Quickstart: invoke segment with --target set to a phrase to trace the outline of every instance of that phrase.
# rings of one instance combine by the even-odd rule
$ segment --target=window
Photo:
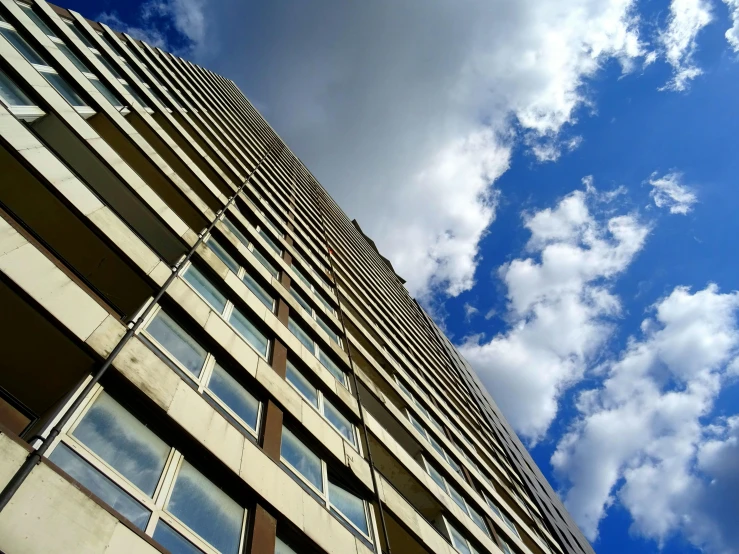
[[[109,61],[104,53],[96,46],[81,32],[73,21],[66,21],[69,27],[72,31],[82,42],[85,47],[87,47],[92,54],[110,73],[133,98],[137,102],[150,113],[154,113],[151,108],[135,90],[131,87],[129,83],[121,74],[119,70]],[[81,69],[81,70],[111,103],[118,109],[123,107],[120,101],[100,82],[98,77],[88,69],[87,70]],[[57,37],[49,37],[56,42],[61,42]],[[105,36],[100,32],[100,36]]]
[[[183,279],[220,315],[261,355],[266,358],[269,350],[269,340],[246,315],[245,315],[229,300],[193,265],[187,265],[182,275]]]
[[[340,346],[342,346],[339,335],[329,326],[319,314],[318,311],[313,308],[297,289],[291,286],[290,291],[291,294],[301,306],[316,322],[329,336],[334,342]]]
[[[34,104],[15,82],[0,69],[0,100],[11,113],[26,121],[32,121],[44,115],[44,112]]]
[[[421,413],[423,413],[431,422],[434,426],[441,434],[445,434],[444,428],[437,418],[432,413],[428,411],[415,394],[412,393],[401,381],[396,373],[395,378],[396,382],[406,396],[411,399]]]
[[[294,262],[291,266],[293,271],[306,286],[317,298],[329,313],[336,314],[336,311],[331,302],[327,300],[324,294],[320,288],[313,285],[313,284],[298,267]],[[313,272],[312,266],[308,265],[312,272]]]
[[[320,412],[324,417],[339,433],[348,442],[358,450],[358,436],[356,427],[344,416],[342,412],[338,409],[325,397],[321,391],[311,384],[312,383],[288,360],[287,364],[286,379],[305,399],[310,404]]]
[[[72,421],[49,457],[55,463],[161,544],[173,552],[199,552],[237,554],[243,545],[246,520],[246,509],[216,486],[184,458],[181,453],[166,443],[98,386],[80,415]]]
[[[247,247],[273,277],[277,278],[279,275],[279,270],[267,258],[260,250],[256,248],[238,228],[224,215],[222,222],[237,238],[245,247]]]
[[[18,51],[49,83],[56,91],[80,113],[86,116],[92,116],[94,112],[81,98],[72,87],[67,83],[63,77],[58,74],[34,48],[25,41],[12,25],[4,21],[0,21],[0,32]]]
[[[157,307],[141,332],[142,338],[173,367],[196,384],[198,390],[228,418],[236,423],[238,427],[246,429],[251,437],[257,437],[261,412],[261,403],[239,382],[216,361],[213,355],[209,353],[199,344],[167,314]]]
[[[520,536],[516,526],[514,522],[509,519],[507,515],[503,512],[495,501],[491,499],[488,495],[484,495],[485,500],[492,511],[500,518],[501,518],[506,525],[516,536]]]
[[[372,543],[369,525],[369,512],[367,503],[343,485],[328,475],[326,463],[319,456],[314,453],[293,433],[287,428],[283,426],[281,448],[281,459],[283,464],[305,489],[320,501],[352,531],[370,547]]]
[[[410,411],[406,410],[406,414],[413,426],[434,449],[439,455],[442,458],[447,462],[454,471],[464,478],[463,473],[459,465],[446,451],[433,435],[430,434],[424,426]]]
[[[302,326],[291,317],[288,319],[288,328],[293,334],[312,354],[318,358],[320,362],[336,379],[340,381],[342,385],[348,388],[348,375],[325,353],[302,327]]]
[[[452,546],[459,552],[462,554],[479,554],[466,537],[455,528],[444,518],[443,518]]]
[[[475,509],[471,507],[467,501],[447,480],[444,476],[440,473],[427,461],[425,457],[422,457],[424,466],[427,472],[432,478],[454,501],[473,521],[489,538],[490,533],[481,515]]]
[[[274,311],[274,298],[257,282],[253,276],[249,274],[247,267],[241,267],[238,263],[223,247],[215,238],[211,237],[205,242],[208,246],[216,255],[222,261],[238,276],[247,287],[270,311]]]
[[[274,554],[297,554],[297,552],[290,547],[283,541],[278,537],[276,537],[275,552]]]
[[[510,545],[503,539],[499,537],[501,549],[502,550],[504,554],[514,554],[514,552]]]
[[[265,231],[265,228],[260,224],[256,225],[256,230],[269,246],[280,256],[282,255],[282,249],[269,233]],[[284,234],[278,230],[275,224],[271,222],[269,218],[262,212],[267,223],[267,226],[269,226],[274,234],[279,237],[284,237]]]

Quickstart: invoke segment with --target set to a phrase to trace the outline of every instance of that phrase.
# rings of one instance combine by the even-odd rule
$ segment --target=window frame
[[[35,69],[41,74],[55,92],[61,96],[76,112],[86,119],[95,115],[96,111],[90,106],[85,101],[79,94],[73,85],[69,84],[66,78],[56,70],[53,66],[49,65],[47,61],[23,36],[11,23],[5,20],[0,20],[0,27],[7,29],[17,34],[17,36],[45,63],[41,64],[35,63],[29,60],[6,38],[11,47],[15,48],[19,55]],[[54,86],[52,82],[45,78],[45,74],[53,74],[58,76],[80,99],[85,104],[78,106],[73,104]]]
[[[445,487],[441,487],[447,495],[458,507],[464,511],[473,523],[490,538],[492,539],[492,535],[487,525],[478,510],[473,507],[471,507],[466,497],[450,484],[448,479],[442,474],[434,469],[439,475],[444,483]],[[421,454],[424,468],[426,472],[438,486],[438,483],[431,474],[431,465],[425,456]],[[454,490],[464,503],[464,507],[460,506],[459,503],[452,494],[451,490]],[[471,511],[474,511],[478,516],[483,524],[482,528],[472,515]]]
[[[223,250],[226,255],[237,265],[237,271],[234,272],[239,279],[262,304],[273,314],[275,311],[277,302],[276,301],[275,295],[266,290],[262,285],[257,282],[256,285],[262,289],[262,293],[271,298],[271,305],[268,305],[263,302],[261,297],[254,292],[244,279],[247,274],[253,279],[257,281],[250,273],[247,269],[247,267],[239,263],[223,246],[211,233],[204,240],[205,245],[233,272],[233,268],[221,258],[219,254],[210,246],[211,240],[219,248]]]
[[[254,246],[254,242],[249,240],[246,236],[227,216],[227,214],[223,214],[221,221],[226,228],[236,237],[238,241],[250,251],[260,263],[275,279],[279,278],[280,269],[276,267],[271,263],[266,255],[258,248]],[[268,262],[269,266],[264,263]]]
[[[179,270],[178,275],[184,284],[187,286],[205,302],[209,307],[216,314],[238,335],[265,361],[269,362],[269,356],[274,339],[264,334],[259,328],[259,324],[255,324],[252,320],[253,316],[244,314],[243,310],[241,310],[216,286],[211,281],[204,273],[200,271],[196,265],[190,260]],[[190,268],[194,268],[225,298],[225,306],[220,313],[184,276]],[[231,317],[237,312],[252,323],[257,330],[262,333],[266,340],[265,353],[260,352],[230,321]]]
[[[326,399],[324,394],[321,388],[315,386],[304,374],[299,368],[288,359],[288,369],[291,367],[295,372],[302,376],[316,392],[316,400],[317,406],[313,404],[294,383],[288,379],[287,374],[285,379],[288,383],[305,401],[311,408],[317,412],[342,438],[346,442],[356,450],[361,455],[363,455],[363,451],[360,438],[358,426],[346,418],[352,429],[352,434],[354,439],[353,443],[347,440],[346,438],[325,414],[325,402],[328,401],[337,411],[341,412],[334,403]]]
[[[159,521],[163,521],[196,547],[207,554],[220,554],[218,550],[173,514],[168,511],[166,507],[176,484],[185,457],[177,448],[164,441],[169,450],[164,466],[156,484],[154,492],[149,496],[104,460],[89,447],[72,434],[92,407],[99,396],[107,391],[98,383],[80,405],[54,441],[46,456],[51,456],[61,443],[104,477],[111,481],[135,501],[143,505],[150,513],[148,521],[142,531],[148,536],[152,538]],[[209,482],[237,503],[243,510],[240,532],[238,553],[242,551],[247,538],[248,509],[211,481],[205,474],[204,476]],[[124,406],[120,406],[135,418],[140,419]],[[115,402],[120,404],[115,397],[111,397]]]
[[[442,519],[446,529],[448,539],[453,549],[461,554],[465,554],[455,545],[455,540],[454,536],[453,531],[463,539],[466,543],[468,549],[471,554],[479,554],[479,552],[468,538],[454,526],[451,523],[445,515],[441,515]]]
[[[218,364],[216,357],[193,337],[183,328],[191,340],[200,346],[206,353],[205,360],[201,366],[199,375],[195,376],[148,331],[149,327],[159,313],[163,313],[178,325],[180,324],[159,305],[156,305],[139,327],[137,334],[142,336],[157,349],[155,354],[164,356],[167,362],[172,363],[183,377],[193,383],[197,392],[208,400],[212,401],[241,427],[243,427],[254,440],[258,441],[265,410],[264,402],[255,394],[239,382],[240,385],[258,401],[257,417],[255,427],[251,428],[250,424],[245,421],[230,407],[211,390],[209,386],[216,365],[220,366],[223,370],[229,373],[222,365]]]
[[[516,537],[521,538],[520,532],[519,532],[515,522],[508,517],[503,508],[495,500],[491,499],[489,495],[483,492],[483,497],[491,511],[502,520],[505,525],[513,532]]]
[[[0,95],[0,105],[2,106],[17,118],[30,123],[46,115],[45,111],[35,104],[25,104],[13,105],[6,102],[4,98]],[[0,67],[0,79],[6,78],[10,85],[18,90],[21,96],[32,102],[33,101],[11,76]]]
[[[373,514],[368,501],[358,496],[362,503],[368,530],[367,534],[356,526],[338,507],[331,503],[329,491],[329,486],[331,482],[328,473],[328,465],[324,458],[318,454],[301,440],[300,435],[292,432],[289,426],[283,426],[283,433],[286,428],[303,446],[303,447],[313,453],[321,461],[321,478],[324,491],[320,491],[290,463],[283,456],[281,447],[280,458],[280,462],[283,467],[288,470],[295,478],[299,479],[301,484],[309,488],[311,495],[315,496],[331,515],[333,515],[332,509],[340,515],[342,521],[353,529],[356,533],[367,541],[371,545],[375,546],[374,533],[375,527]],[[336,482],[336,486],[346,489],[346,487]]]
[[[308,346],[294,333],[289,324],[292,322],[311,341],[312,346],[310,349],[312,354],[317,358],[319,362],[342,386],[351,391],[349,380],[349,374],[341,368],[334,362],[330,355],[327,354],[326,350],[321,348],[317,341],[306,331],[300,321],[293,318],[288,315],[288,325],[286,326],[290,332],[300,343],[304,347],[308,350]],[[335,365],[342,375],[342,379],[336,376],[323,362],[320,356],[322,355],[329,359]]]

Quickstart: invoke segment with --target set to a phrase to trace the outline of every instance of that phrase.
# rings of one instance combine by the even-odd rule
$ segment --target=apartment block
[[[0,0],[0,473],[0,551],[9,554],[31,553],[418,554],[593,554],[591,548],[468,364],[405,288],[404,282],[355,221],[350,220],[231,80],[74,12],[40,1]]]

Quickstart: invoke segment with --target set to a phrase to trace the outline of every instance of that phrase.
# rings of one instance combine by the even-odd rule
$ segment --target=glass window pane
[[[172,493],[165,508],[206,541],[221,552],[227,554],[237,554],[240,541],[244,509],[230,497],[206,478],[184,459],[178,473]]]
[[[147,108],[151,108],[138,93],[135,89],[133,89],[130,85],[122,83],[122,85],[126,90],[142,107]]]
[[[501,538],[502,551],[506,554],[514,554],[514,552],[510,546],[505,540]]]
[[[227,228],[241,241],[243,245],[248,247],[249,242],[245,235],[225,216],[222,221]]]
[[[140,529],[144,530],[149,519],[150,511],[134,499],[109,479],[61,442],[50,456],[50,459],[72,477],[125,517]]]
[[[278,537],[277,536],[275,547],[275,554],[297,554],[297,552],[291,548]]]
[[[493,512],[498,516],[502,518],[502,515],[500,510],[496,503],[492,500],[486,495],[485,494],[485,499],[488,505]]]
[[[59,75],[54,73],[41,72],[42,76],[47,80],[58,93],[74,107],[80,108],[88,106],[69,84]]]
[[[153,535],[153,539],[168,550],[172,554],[200,554],[203,552],[196,547],[164,521],[159,520]]]
[[[324,414],[327,419],[339,432],[347,441],[356,446],[356,442],[354,428],[350,421],[326,399],[324,399]]]
[[[413,415],[409,413],[408,416],[412,424],[416,429],[424,438],[428,439],[428,435],[424,427],[417,420]]]
[[[426,462],[426,467],[429,474],[436,483],[446,492],[447,490],[445,481],[442,475],[437,471],[435,467],[431,465]]]
[[[436,417],[427,410],[426,409],[426,414],[433,425],[440,433],[445,435],[444,427],[442,425]]]
[[[454,500],[457,505],[467,514],[467,508],[465,500],[459,492],[451,486],[448,487],[450,497]]]
[[[155,317],[147,327],[146,330],[162,347],[195,376],[199,376],[206,358],[207,352],[195,341],[175,322],[163,311],[159,311]]]
[[[455,528],[450,526],[451,534],[452,544],[457,550],[463,554],[473,554],[469,548],[467,541]]]
[[[367,535],[369,535],[368,524],[366,514],[364,501],[345,489],[332,482],[329,482],[329,500],[333,508],[337,510],[360,530]]]
[[[314,292],[320,301],[329,313],[334,313],[335,315],[336,311],[332,305],[318,289],[314,289]]]
[[[107,394],[103,392],[86,413],[73,432],[74,436],[125,477],[150,496],[154,491],[170,451],[170,447]]]
[[[32,106],[34,104],[16,84],[0,69],[0,96],[5,103],[10,106]]]
[[[106,85],[102,83],[99,79],[89,79],[93,85],[114,107],[119,108],[123,106],[122,102],[110,91]]]
[[[33,64],[40,65],[44,65],[48,66],[47,62],[43,59],[39,53],[30,45],[14,30],[4,27],[0,27],[0,32],[20,53],[26,60]]]
[[[312,484],[319,491],[323,492],[322,466],[320,458],[309,449],[288,429],[283,427],[281,443],[281,457]]]
[[[96,53],[95,55],[100,62],[107,68],[116,79],[120,79],[123,78],[115,67],[100,53]]]
[[[312,353],[316,350],[313,341],[305,331],[291,318],[290,318],[288,322],[288,328],[308,350]]]
[[[274,251],[280,255],[282,254],[282,250],[269,235],[259,228],[258,231],[259,233],[265,241]]]
[[[302,296],[297,290],[291,287],[290,291],[292,295],[301,306],[305,310],[310,314],[313,314],[312,309],[310,305]]]
[[[339,336],[320,316],[316,315],[316,321],[321,328],[328,334],[331,339],[338,344],[340,344]]]
[[[208,384],[208,388],[248,425],[252,429],[256,432],[258,419],[260,402],[229,374],[223,368],[216,364]]]
[[[277,278],[279,274],[278,270],[272,262],[260,251],[255,247],[253,251],[254,256],[258,259],[263,266],[268,270],[273,277]]]
[[[295,273],[300,279],[302,281],[308,286],[311,287],[310,281],[307,278],[300,270],[297,265],[293,264],[292,263],[291,267]]]
[[[57,47],[73,64],[78,69],[83,72],[90,73],[91,71],[87,65],[75,54],[67,46],[63,44],[55,43]]]
[[[480,529],[490,538],[490,533],[481,515],[475,510],[470,506],[468,506],[468,512],[471,518]]]
[[[246,271],[242,279],[242,280],[246,285],[269,310],[272,311],[274,306],[274,300],[272,296],[268,294],[262,286],[258,284],[256,280]]]
[[[239,265],[236,261],[216,240],[211,237],[207,242],[207,245],[216,255],[222,261],[235,273],[238,273]]]
[[[21,4],[20,6],[29,18],[48,36],[57,36],[50,28],[40,17],[38,14],[36,14],[30,6],[23,5]]]
[[[326,355],[323,351],[319,349],[319,354],[318,358],[322,365],[331,373],[345,386],[347,385],[346,379],[347,377],[345,373],[339,368],[331,358]]]
[[[187,270],[183,276],[186,281],[192,285],[192,286],[217,312],[222,313],[226,305],[226,297],[196,268],[192,266]]]
[[[234,309],[229,321],[240,334],[259,352],[266,357],[268,348],[268,339],[256,328],[252,322],[248,319],[238,310]]]
[[[75,35],[82,41],[85,46],[92,48],[95,46],[90,42],[89,38],[78,29],[73,22],[67,21],[67,23]]]
[[[289,362],[287,363],[286,378],[306,399],[310,403],[317,407],[318,407],[318,396],[316,388]]]

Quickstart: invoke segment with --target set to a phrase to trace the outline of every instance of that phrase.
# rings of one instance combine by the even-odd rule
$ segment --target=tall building
[[[0,485],[0,550],[6,553],[177,553],[484,554],[581,554],[593,552],[467,363],[404,288],[402,279],[355,222],[350,220],[230,80],[75,13],[37,0],[32,4],[0,0]]]

